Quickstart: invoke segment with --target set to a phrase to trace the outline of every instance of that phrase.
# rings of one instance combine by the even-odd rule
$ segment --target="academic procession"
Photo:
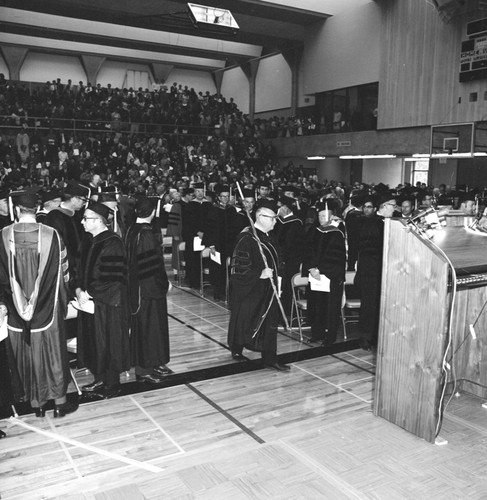
[[[487,455],[487,110],[485,56],[487,5],[481,0],[303,0],[297,5],[266,0],[197,5],[176,0],[153,2],[47,0],[41,3],[5,1],[1,7],[0,75],[0,497],[7,499],[416,499],[485,499]]]

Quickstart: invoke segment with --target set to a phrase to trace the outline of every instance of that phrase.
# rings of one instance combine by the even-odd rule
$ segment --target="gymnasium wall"
[[[382,45],[384,51],[380,75],[378,128],[408,127],[425,125],[482,120],[487,114],[487,102],[484,95],[486,80],[463,83],[459,83],[459,75],[461,43],[466,37],[466,22],[483,17],[478,9],[472,9],[467,13],[455,16],[447,23],[442,20],[431,2],[412,0],[381,1],[383,12]],[[479,98],[477,102],[470,102],[470,95],[476,91]]]

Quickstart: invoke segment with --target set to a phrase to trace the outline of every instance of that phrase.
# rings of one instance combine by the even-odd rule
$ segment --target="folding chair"
[[[349,311],[353,311],[357,312],[361,308],[361,303],[360,299],[354,298],[347,298],[346,288],[348,284],[350,286],[354,284],[354,280],[356,271],[346,271],[346,275],[344,285],[341,314],[342,318],[342,323],[344,335],[344,340],[347,340],[346,323],[358,323],[359,318],[357,314],[346,315]]]
[[[185,269],[185,265],[184,256],[185,246],[186,246],[184,241],[183,241],[179,243],[178,248],[178,259],[177,263],[178,281],[178,286],[182,286]]]
[[[210,285],[209,280],[205,281],[205,277],[209,276],[209,268],[205,265],[210,257],[210,248],[206,248],[200,252],[200,294],[203,298],[204,294],[204,287]]]
[[[300,336],[300,340],[303,341],[302,328],[302,318],[301,311],[307,311],[307,301],[304,297],[305,290],[308,284],[308,277],[302,277],[300,273],[296,273],[292,278],[291,282],[292,288],[292,303],[290,321],[290,325],[292,328],[293,320],[296,318],[298,323],[298,327]],[[296,312],[296,317],[294,315],[294,312]]]
[[[67,351],[70,353],[77,354],[77,338],[72,338],[67,340]],[[71,377],[77,391],[78,395],[82,396],[82,392],[78,384],[73,371],[73,370],[70,363],[70,371]]]
[[[225,270],[226,274],[226,280],[225,299],[225,304],[229,304],[230,281],[230,279],[231,257],[227,257],[225,265],[226,266]]]

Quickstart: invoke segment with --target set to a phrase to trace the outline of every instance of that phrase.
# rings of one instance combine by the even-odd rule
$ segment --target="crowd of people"
[[[186,107],[189,125],[202,113],[215,118],[238,112],[232,100],[201,94],[174,84],[167,93],[170,98],[115,89],[65,85],[55,81],[29,96],[16,89],[15,109],[11,107],[11,87],[0,78],[0,103],[19,127],[16,135],[0,135],[0,317],[4,330],[0,332],[0,365],[3,371],[0,387],[0,406],[19,400],[29,401],[37,416],[44,416],[47,402],[54,400],[54,416],[61,417],[76,410],[76,404],[65,397],[69,380],[65,338],[76,335],[78,344],[78,362],[93,373],[93,381],[81,389],[94,397],[113,397],[120,392],[119,374],[133,366],[139,382],[157,384],[170,373],[166,296],[170,286],[161,245],[162,229],[172,238],[172,276],[181,270],[179,244],[185,242],[185,285],[201,289],[201,250],[210,248],[209,270],[215,300],[223,300],[229,286],[231,318],[227,342],[234,360],[243,360],[243,348],[260,351],[266,365],[283,372],[289,368],[277,361],[277,328],[290,322],[292,302],[291,278],[297,273],[309,278],[307,322],[311,328],[310,341],[327,345],[336,341],[346,270],[355,272],[355,284],[361,298],[360,327],[363,348],[374,349],[377,342],[384,217],[411,217],[436,205],[447,205],[471,215],[479,214],[482,193],[469,191],[465,186],[429,188],[425,185],[364,185],[322,180],[289,162],[285,167],[278,164],[272,146],[263,147],[251,125],[236,125],[237,135],[218,133],[229,124],[222,121],[208,136],[124,130],[124,123],[137,123],[123,117],[105,133],[55,128],[52,115],[48,118],[49,132],[42,136],[42,126],[28,127],[30,105],[62,108],[63,117],[74,116],[81,108],[113,114],[113,110],[138,111],[137,120],[152,108],[155,124],[162,114]]]

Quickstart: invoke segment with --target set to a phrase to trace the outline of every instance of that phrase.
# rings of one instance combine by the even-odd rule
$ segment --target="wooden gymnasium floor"
[[[20,417],[0,422],[8,437],[0,441],[0,493],[2,499],[156,499],[205,499],[209,500],[272,499],[487,499],[487,418],[479,400],[463,395],[453,400],[446,413],[441,434],[449,443],[445,446],[432,445],[371,414],[374,386],[375,355],[357,348],[357,341],[338,344],[328,351],[301,343],[291,335],[279,335],[280,360],[292,364],[290,373],[280,373],[261,366],[256,355],[249,352],[249,362],[234,363],[225,345],[228,313],[224,307],[199,298],[187,290],[175,288],[168,296],[172,355],[170,365],[173,373],[159,389],[135,382],[132,373],[123,376],[123,395],[114,399],[84,402],[76,413],[55,420],[49,410],[45,419],[36,418],[20,407]],[[91,380],[85,371],[76,374],[81,383]]]

